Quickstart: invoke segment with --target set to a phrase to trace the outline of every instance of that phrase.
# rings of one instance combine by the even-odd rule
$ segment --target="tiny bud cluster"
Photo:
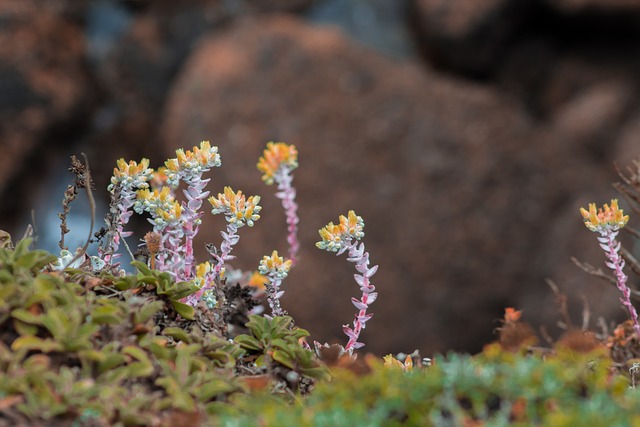
[[[604,204],[602,208],[596,209],[595,203],[590,203],[588,212],[585,208],[580,208],[580,212],[584,219],[585,226],[591,231],[601,233],[609,231],[616,231],[624,227],[629,219],[629,215],[624,215],[623,210],[619,209],[617,199],[612,199],[611,206]]]
[[[269,185],[273,184],[277,173],[282,168],[287,168],[290,172],[298,167],[298,159],[297,161],[298,152],[295,146],[280,142],[277,143],[269,142],[258,162],[257,167],[259,171],[263,173],[262,180]]]
[[[258,271],[261,274],[278,280],[282,280],[287,277],[288,273],[290,270],[292,264],[292,260],[284,260],[284,258],[279,256],[277,251],[273,251],[271,256],[264,256],[259,264]]]
[[[149,159],[143,158],[139,164],[134,161],[127,162],[122,158],[117,161],[117,166],[114,170],[108,189],[109,192],[113,193],[117,187],[130,191],[135,188],[148,188],[148,182],[152,179],[153,173],[153,169],[149,168]]]
[[[258,214],[262,208],[258,204],[260,200],[260,196],[251,196],[246,198],[242,191],[234,192],[231,187],[224,187],[224,193],[219,193],[217,198],[211,196],[208,200],[213,207],[212,214],[224,214],[227,221],[237,227],[242,227],[245,223],[251,228],[260,217]]]
[[[180,179],[187,181],[198,180],[203,173],[207,171],[212,167],[217,167],[221,166],[220,156],[218,153],[218,147],[210,145],[210,141],[202,141],[200,147],[194,146],[192,150],[186,150],[180,149],[176,150],[176,158],[168,159],[165,163],[166,168],[164,172],[167,178],[167,182],[171,187],[176,187]]]
[[[159,191],[156,189],[152,191],[148,189],[137,190],[137,197],[133,207],[134,211],[139,214],[146,212],[150,213],[153,218],[152,223],[158,227],[158,231],[162,230],[168,225],[179,220],[182,214],[182,207],[172,194],[169,187],[164,187]]]
[[[319,231],[322,241],[315,243],[319,249],[341,253],[346,249],[348,244],[353,240],[360,240],[365,236],[363,231],[364,225],[363,217],[357,216],[352,209],[346,218],[343,214],[339,218],[338,226],[331,222]]]

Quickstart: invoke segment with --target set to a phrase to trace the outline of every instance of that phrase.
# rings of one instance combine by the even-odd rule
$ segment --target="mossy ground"
[[[203,306],[191,311],[178,303],[189,286],[172,282],[167,274],[149,270],[139,263],[137,274],[120,277],[101,272],[97,275],[82,270],[50,271],[47,266],[57,258],[43,251],[29,249],[30,240],[23,240],[14,247],[6,242],[0,253],[0,426],[109,426],[174,425],[269,426],[522,425],[568,426],[579,425],[631,426],[640,424],[640,398],[622,364],[610,356],[621,353],[621,346],[638,345],[634,340],[616,341],[583,345],[592,338],[567,339],[554,350],[535,352],[516,345],[509,322],[502,328],[503,342],[490,345],[476,356],[453,354],[435,357],[431,366],[408,369],[384,366],[382,360],[371,355],[330,357],[327,350],[322,360],[300,343],[309,333],[296,327],[290,317],[247,316],[247,307],[254,303],[249,293],[236,286],[226,286],[226,305],[210,311]],[[231,340],[229,324],[234,324]],[[526,333],[519,341],[526,343]]]

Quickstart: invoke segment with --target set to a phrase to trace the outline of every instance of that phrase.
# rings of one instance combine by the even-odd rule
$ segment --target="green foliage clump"
[[[12,425],[63,425],[73,422],[79,425],[90,420],[93,425],[172,425],[178,415],[189,414],[196,420],[220,412],[231,396],[247,389],[237,368],[243,365],[245,375],[255,374],[251,360],[267,351],[281,352],[262,373],[270,374],[277,369],[283,377],[295,370],[299,380],[306,380],[309,386],[318,364],[297,341],[297,337],[308,335],[307,331],[299,330],[269,336],[269,330],[262,327],[260,336],[245,335],[246,340],[257,340],[267,345],[249,353],[244,347],[222,335],[216,328],[215,313],[204,310],[195,311],[178,300],[197,290],[187,283],[174,283],[168,274],[150,270],[144,264],[136,263],[138,274],[118,278],[105,273],[97,275],[80,270],[48,271],[48,265],[57,258],[43,251],[29,249],[29,239],[18,242],[15,249],[7,245],[0,249],[0,424],[6,420]]]
[[[359,376],[346,369],[333,370],[334,381],[320,383],[309,397],[286,406],[266,394],[234,400],[235,412],[222,417],[221,426],[335,426],[339,425],[360,426],[494,426],[529,426],[533,425],[558,426],[592,425],[625,426],[640,424],[640,401],[637,390],[630,388],[626,378],[613,373],[609,359],[597,353],[579,354],[569,351],[562,351],[551,357],[530,356],[505,352],[497,346],[489,346],[484,352],[476,356],[453,354],[437,357],[432,366],[422,369],[406,370],[383,366],[379,360],[365,359],[372,369],[369,374]]]
[[[43,251],[29,249],[28,238],[15,246],[0,244],[0,425],[127,426],[157,425],[274,426],[457,426],[461,425],[558,426],[589,425],[626,426],[640,424],[640,400],[634,384],[618,372],[606,347],[597,345],[584,352],[569,340],[544,354],[525,346],[508,346],[505,336],[476,356],[453,354],[437,357],[428,368],[410,362],[384,363],[371,355],[358,358],[342,351],[327,367],[303,342],[310,333],[295,326],[292,317],[246,315],[247,321],[236,324],[232,339],[225,318],[242,318],[240,299],[247,297],[238,286],[224,286],[225,304],[209,311],[179,302],[197,290],[190,282],[175,282],[167,272],[156,271],[136,262],[137,274],[117,276],[80,269],[51,271],[50,266],[57,258]],[[501,335],[519,321],[517,313],[507,311]],[[321,347],[328,355],[336,348]]]

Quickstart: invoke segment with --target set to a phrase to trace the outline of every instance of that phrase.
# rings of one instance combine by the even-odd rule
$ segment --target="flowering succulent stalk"
[[[279,288],[283,279],[287,277],[289,271],[292,265],[292,260],[284,260],[284,258],[279,256],[277,251],[274,250],[270,256],[264,256],[259,264],[258,271],[261,274],[267,276],[268,282],[264,284],[267,291],[267,299],[272,311],[272,316],[283,316],[287,314],[280,306],[279,298],[284,294],[284,291],[280,291]]]
[[[164,187],[160,190],[156,189],[152,191],[148,189],[139,190],[133,207],[134,211],[140,214],[147,212],[150,216],[149,221],[153,226],[153,232],[161,236],[158,248],[153,252],[157,254],[157,270],[168,272],[178,279],[183,280],[183,260],[180,254],[180,249],[182,245],[183,229],[182,206],[174,197],[169,187]]]
[[[364,236],[364,220],[351,209],[346,217],[342,215],[339,218],[339,224],[335,225],[331,222],[319,231],[322,240],[316,243],[317,247],[330,252],[334,252],[338,255],[348,251],[348,261],[356,263],[355,267],[359,274],[354,274],[354,278],[362,293],[361,299],[352,298],[352,303],[359,310],[353,322],[353,328],[343,324],[343,330],[349,339],[344,350],[351,352],[355,349],[361,348],[364,344],[358,341],[361,330],[365,328],[366,323],[373,315],[367,313],[367,308],[377,299],[377,293],[374,286],[370,283],[370,278],[376,273],[378,266],[369,267],[369,253],[365,251],[364,243],[359,242]]]
[[[180,249],[184,254],[183,260],[184,266],[182,280],[192,280],[192,271],[195,261],[193,253],[193,240],[198,231],[202,214],[200,210],[203,201],[210,193],[204,189],[210,179],[202,179],[202,174],[208,171],[213,167],[219,167],[221,162],[217,146],[211,146],[209,141],[202,141],[200,146],[186,151],[180,149],[176,150],[176,158],[169,159],[165,162],[167,182],[171,187],[176,187],[180,179],[188,186],[184,191],[187,202],[182,204],[182,217],[184,237],[184,246]]]
[[[120,239],[129,236],[131,232],[124,232],[124,227],[128,222],[132,214],[132,208],[135,202],[136,194],[136,189],[144,189],[149,187],[149,182],[153,174],[153,169],[149,169],[149,159],[143,158],[139,164],[131,160],[128,164],[122,158],[117,161],[117,166],[114,171],[108,190],[111,194],[111,210],[108,216],[107,226],[108,230],[103,243],[99,249],[100,255],[105,262],[111,264],[116,257],[115,253],[118,250]]]
[[[230,253],[233,247],[239,240],[237,233],[238,229],[246,224],[251,228],[260,217],[258,214],[262,208],[258,204],[260,200],[260,196],[251,196],[246,198],[242,191],[234,192],[231,187],[224,187],[224,193],[219,193],[217,198],[212,196],[208,200],[212,206],[212,214],[224,214],[227,222],[227,230],[221,232],[223,239],[220,249],[220,254],[212,254],[217,262],[212,272],[212,280],[210,281],[197,292],[188,297],[187,303],[195,305],[205,292],[210,291],[214,279],[223,274],[226,262],[234,258]]]
[[[295,146],[280,142],[279,143],[269,142],[260,159],[257,165],[258,170],[263,172],[262,179],[266,184],[270,185],[276,182],[278,185],[278,191],[275,196],[282,200],[282,205],[285,210],[288,234],[287,239],[289,246],[289,258],[294,266],[297,262],[300,245],[297,236],[297,232],[299,220],[297,213],[298,206],[295,200],[296,195],[296,191],[292,184],[293,178],[292,171],[298,167],[298,163],[297,159],[298,153]]]
[[[640,325],[638,321],[638,316],[635,308],[632,304],[630,298],[630,290],[626,283],[627,277],[623,271],[625,263],[623,257],[618,253],[622,245],[616,239],[620,229],[624,227],[629,219],[618,206],[617,198],[611,201],[611,206],[604,204],[603,208],[597,209],[594,203],[589,204],[589,211],[581,207],[580,211],[584,219],[585,226],[590,230],[599,234],[598,240],[608,260],[605,264],[615,272],[617,287],[622,292],[621,303],[628,309],[638,339],[640,339]]]

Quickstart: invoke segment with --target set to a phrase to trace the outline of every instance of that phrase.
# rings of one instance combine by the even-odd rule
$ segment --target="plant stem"
[[[377,293],[374,286],[370,282],[370,277],[374,275],[377,270],[377,266],[369,268],[369,253],[364,251],[364,243],[359,243],[356,241],[351,241],[348,245],[349,256],[348,261],[356,263],[356,270],[361,274],[355,274],[354,277],[362,292],[361,300],[352,297],[352,302],[359,310],[353,322],[353,329],[346,325],[343,326],[343,331],[350,338],[344,349],[350,352],[365,345],[358,341],[361,330],[365,328],[366,323],[372,316],[372,314],[367,314],[368,305],[373,303],[377,297]]]
[[[622,294],[620,300],[623,305],[627,307],[632,320],[634,329],[640,340],[640,325],[638,321],[638,314],[630,299],[631,292],[626,283],[627,277],[623,270],[625,263],[624,259],[619,253],[621,245],[616,239],[618,231],[607,230],[606,232],[601,233],[601,237],[598,238],[605,253],[608,260],[605,264],[614,271],[618,288]]]

